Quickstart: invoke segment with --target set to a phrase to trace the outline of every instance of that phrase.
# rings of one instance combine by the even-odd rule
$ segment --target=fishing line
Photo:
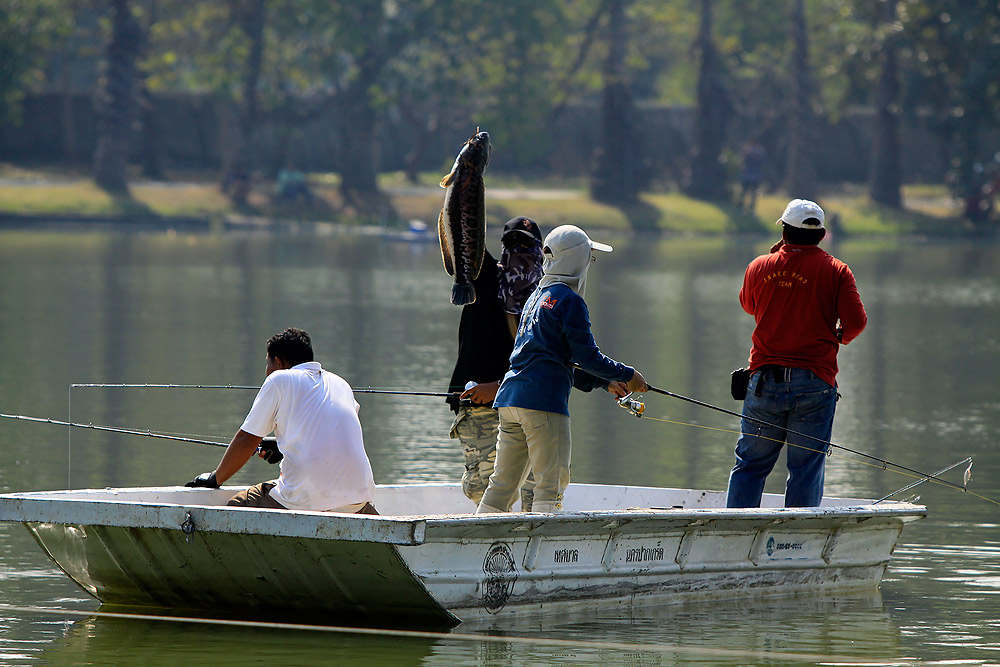
[[[924,473],[899,464],[815,437],[789,429],[782,429],[789,433],[806,437],[827,445],[877,462],[873,463],[860,459],[848,459],[860,464],[918,479],[915,483],[894,492],[880,499],[884,500],[924,482],[929,482],[960,490],[968,494],[996,505],[1000,506],[1000,501],[969,490],[967,484],[971,477],[972,457],[967,458],[932,474]],[[752,435],[767,440],[830,456],[832,452],[814,449],[797,443],[779,441],[775,438],[753,433],[746,434],[741,431],[649,416],[644,416],[644,405],[638,401],[630,401],[643,407],[638,409],[627,404],[618,403],[637,416],[650,420],[741,435]],[[737,417],[744,417],[739,413],[647,385],[650,391],[673,397]],[[965,463],[970,463],[963,478],[964,486],[943,479],[937,476]],[[750,421],[774,428],[781,428],[762,420],[750,417],[745,417]]]
[[[965,472],[964,478],[966,483],[971,476],[972,461],[972,457],[968,457],[964,459],[935,472],[934,475],[940,475],[953,469],[967,462],[969,465]],[[875,501],[873,504],[877,504],[898,494],[906,491],[929,480],[924,477]]]
[[[907,472],[919,477],[926,477],[930,480],[935,480],[942,485],[968,492],[966,487],[908,467],[878,457],[827,441],[821,438],[808,434],[776,425],[761,419],[745,415],[701,401],[648,385],[648,391],[662,394],[733,416],[753,422],[759,425],[784,431],[788,434],[804,437],[830,447],[836,448],[880,463],[884,466],[891,466]]]
[[[98,618],[252,628],[332,633],[336,634],[410,638],[414,639],[512,644],[545,647],[557,647],[564,650],[584,648],[599,651],[639,652],[664,654],[675,653],[710,656],[723,656],[764,660],[768,659],[825,664],[848,662],[853,665],[865,665],[889,667],[915,664],[910,657],[897,660],[873,660],[866,657],[762,651],[660,644],[645,644],[622,642],[569,640],[539,637],[484,635],[461,633],[318,625],[276,622],[221,619],[101,611],[89,611],[53,608],[19,606],[0,603],[0,611],[27,614],[44,614],[85,618]]]
[[[900,470],[891,470],[885,466],[856,458],[844,457],[848,460],[858,464],[863,465],[913,478],[918,478],[918,481],[894,492],[876,501],[880,502],[925,482],[938,483],[934,476],[939,475],[965,463],[972,463],[972,457],[968,457],[937,472],[932,476],[920,474],[914,474]],[[740,431],[726,428],[709,426],[676,420],[646,416],[642,418],[655,421],[716,431],[738,435],[745,435]],[[784,442],[763,435],[749,434],[767,440],[830,456],[832,452],[813,449],[800,444]],[[972,491],[967,488],[962,488],[967,494],[1000,506],[1000,502]],[[944,486],[953,487],[952,483]]]

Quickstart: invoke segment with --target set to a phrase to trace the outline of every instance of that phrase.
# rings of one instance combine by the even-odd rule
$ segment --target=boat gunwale
[[[765,527],[792,523],[798,530],[816,522],[859,523],[878,518],[907,523],[927,516],[926,506],[897,502],[883,504],[831,505],[807,508],[744,508],[694,507],[605,509],[566,511],[556,514],[514,512],[499,514],[446,513],[411,515],[360,515],[337,513],[252,508],[115,498],[114,494],[175,493],[184,487],[124,487],[120,488],[25,492],[0,495],[0,521],[112,526],[252,534],[354,541],[377,541],[406,547],[425,543],[428,529],[439,539],[448,539],[450,534],[478,528],[476,537],[487,539],[544,532],[554,535],[566,530],[576,532],[585,525],[600,524],[596,533],[635,532],[650,529],[694,530],[703,529],[726,530],[726,524]],[[623,490],[644,488],[613,485],[580,485]],[[386,486],[388,488],[441,486],[429,484]]]

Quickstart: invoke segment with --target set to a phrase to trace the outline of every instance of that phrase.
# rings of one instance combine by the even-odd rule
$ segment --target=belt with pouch
[[[776,384],[787,383],[791,381],[791,373],[794,368],[780,365],[767,364],[762,366],[758,369],[760,374],[755,392],[755,396],[760,396],[765,378],[770,377]]]

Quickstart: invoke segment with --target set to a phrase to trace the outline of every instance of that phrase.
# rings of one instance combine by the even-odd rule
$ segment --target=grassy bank
[[[189,177],[179,182],[135,182],[131,187],[131,198],[114,198],[96,186],[85,175],[24,170],[0,167],[0,213],[43,217],[47,215],[199,217],[215,219],[241,215],[265,218],[403,226],[412,218],[434,224],[441,205],[443,192],[436,184],[437,175],[426,175],[416,187],[395,174],[384,175],[379,182],[385,196],[372,202],[345,202],[339,192],[336,176],[310,176],[311,201],[282,202],[274,196],[274,183],[255,183],[248,206],[235,210],[214,181]],[[590,200],[584,183],[523,183],[499,177],[487,181],[488,216],[493,225],[516,215],[528,215],[547,227],[569,223],[588,228],[660,230],[685,233],[771,232],[788,198],[782,194],[762,195],[753,214],[742,212],[733,205],[698,201],[676,192],[643,194],[638,203],[627,207],[610,206]],[[861,187],[828,190],[820,199],[836,231],[859,236],[914,234],[956,236],[969,232],[943,186],[912,186],[904,188],[905,209],[895,210],[872,204]]]

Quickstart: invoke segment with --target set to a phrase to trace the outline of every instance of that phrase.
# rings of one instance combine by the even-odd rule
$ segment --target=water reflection
[[[866,595],[759,600],[748,603],[717,603],[664,607],[635,614],[595,614],[582,621],[578,614],[525,618],[502,624],[464,624],[453,631],[454,639],[437,636],[406,636],[390,631],[369,635],[338,631],[252,627],[178,620],[147,620],[92,616],[71,622],[42,618],[35,630],[51,640],[7,656],[16,663],[33,659],[54,665],[144,664],[149,665],[196,665],[256,663],[366,665],[378,664],[471,667],[490,667],[508,664],[742,665],[763,660],[780,664],[814,664],[821,661],[898,663],[900,632],[884,610],[877,594]],[[797,620],[793,626],[785,622],[791,612]]]

